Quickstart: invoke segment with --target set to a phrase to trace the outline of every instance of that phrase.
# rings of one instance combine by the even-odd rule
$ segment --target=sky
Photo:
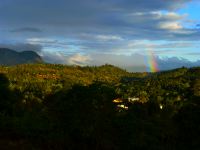
[[[200,65],[200,0],[0,0],[0,47],[11,48],[17,51],[22,51],[29,50],[36,51],[46,62],[53,63],[85,66],[86,65],[102,65],[106,63],[115,65],[126,69],[129,71],[150,71],[153,64],[157,66],[157,70],[162,70],[171,69],[184,66],[188,67]]]

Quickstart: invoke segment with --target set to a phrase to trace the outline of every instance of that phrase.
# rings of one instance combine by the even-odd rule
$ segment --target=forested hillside
[[[75,150],[79,149],[84,150],[92,149],[101,150],[118,150],[141,149],[156,150],[199,149],[200,134],[200,101],[200,68],[181,68],[164,72],[152,73],[130,73],[117,67],[110,65],[106,65],[98,67],[86,67],[43,64],[28,64],[9,67],[0,66],[0,149],[33,149],[42,150],[46,149],[55,150]]]

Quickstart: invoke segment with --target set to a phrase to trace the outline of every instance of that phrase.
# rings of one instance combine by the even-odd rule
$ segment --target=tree
[[[9,89],[9,81],[5,75],[4,74],[0,74],[0,113],[5,114],[10,114],[10,116],[13,112],[13,96],[12,98],[13,94]]]
[[[192,89],[193,91],[194,96],[196,96],[200,97],[200,79],[196,79],[194,82]]]
[[[79,147],[81,143],[84,144],[85,149],[88,149],[92,147],[96,147],[98,149],[103,149],[106,147],[113,147],[114,145],[113,140],[112,142],[112,137],[114,133],[112,126],[112,121],[116,111],[115,106],[112,102],[113,99],[116,98],[115,91],[113,88],[108,85],[101,83],[97,82],[88,86],[78,85],[74,85],[71,90],[67,91],[63,91],[59,92],[53,96],[51,96],[46,100],[48,109],[49,115],[52,116],[53,121],[59,130],[62,130],[62,133],[65,133],[65,138],[68,137],[73,144],[72,145]]]

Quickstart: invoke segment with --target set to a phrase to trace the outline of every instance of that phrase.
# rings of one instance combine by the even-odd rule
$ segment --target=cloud
[[[79,54],[71,55],[73,56],[68,56],[68,58],[67,63],[71,65],[80,65],[81,66],[89,64],[90,59],[91,60],[90,56],[86,55],[82,55],[78,53]]]
[[[184,19],[189,15],[185,14],[180,14],[173,12],[169,12],[155,11],[152,11],[148,12],[136,12],[128,14],[129,17],[131,17],[131,16],[137,19],[141,19],[143,21],[144,19],[144,21],[148,20],[152,20],[165,21],[165,20],[172,21],[176,21]]]
[[[159,28],[169,30],[178,30],[183,28],[182,24],[181,26],[180,23],[176,22],[162,22],[159,24]]]
[[[94,37],[98,40],[103,41],[118,41],[123,40],[123,38],[119,36],[111,35],[97,35]]]
[[[55,64],[59,64],[76,65],[83,66],[87,65],[91,65],[91,63],[89,63],[91,59],[89,55],[84,55],[77,53],[78,54],[68,55],[63,55],[62,53],[58,52],[53,52],[43,51],[41,55],[41,56],[44,60],[46,62]]]
[[[24,32],[39,33],[43,32],[42,31],[42,30],[38,28],[28,27],[22,27],[24,28],[19,28],[11,30],[11,32],[21,33]]]
[[[54,52],[42,51],[41,56],[45,62],[49,63],[58,64],[67,64],[67,60],[65,56],[62,54],[58,52]]]
[[[189,15],[185,14],[181,15],[177,13],[173,12],[169,12],[167,13],[162,17],[164,18],[170,20],[180,20],[185,18]],[[162,14],[160,15],[162,16]]]
[[[134,66],[145,66],[144,59],[145,53],[149,50],[155,51],[155,54],[162,56],[173,56],[182,55],[192,49],[198,51],[196,46],[199,45],[200,33],[198,27],[198,21],[191,19],[188,13],[181,14],[179,10],[192,1],[190,0],[83,0],[61,0],[57,1],[53,0],[3,0],[0,4],[0,16],[1,20],[0,29],[0,43],[8,43],[7,46],[19,50],[29,50],[39,51],[43,58],[49,62],[75,64],[98,64],[109,63],[122,66],[131,66],[134,62]],[[20,45],[15,43],[27,43]]]
[[[42,46],[38,44],[34,44],[24,43],[16,43],[14,44],[0,44],[0,47],[3,48],[8,48],[19,52],[26,51],[34,51],[38,53],[40,53],[42,50]]]
[[[73,38],[81,39],[81,35],[84,33],[96,36],[95,40],[101,39],[106,41],[115,40],[121,40],[122,37],[138,39],[152,39],[150,40],[158,39],[179,39],[178,33],[174,34],[167,30],[183,29],[182,34],[185,29],[181,22],[188,16],[185,14],[181,15],[173,11],[182,7],[191,0],[182,0],[178,1],[170,0],[165,1],[161,0],[155,0],[151,1],[147,0],[104,0],[100,1],[94,0],[95,1],[87,0],[83,1],[79,0],[71,0],[67,1],[63,0],[56,2],[52,0],[42,0],[44,1],[37,0],[33,1],[29,0],[10,0],[6,3],[0,3],[0,17],[2,21],[0,27],[5,28],[11,28],[11,31],[36,32],[44,29],[46,30],[39,34],[44,38],[48,37]],[[200,36],[198,33],[194,36]],[[156,37],[151,35],[156,34]],[[35,26],[31,27],[28,26]]]
[[[28,41],[26,42],[33,44],[53,44],[51,43],[55,44],[59,42],[58,41],[54,39],[46,38],[30,38],[25,40]]]
[[[44,49],[45,48],[50,49],[57,48],[55,49],[65,48],[67,44],[62,42],[59,42],[58,40],[50,38],[29,38],[25,40],[27,41],[26,42],[30,44],[37,45],[42,45]]]
[[[189,53],[185,53],[188,55],[196,56],[200,56],[200,52],[193,52]]]

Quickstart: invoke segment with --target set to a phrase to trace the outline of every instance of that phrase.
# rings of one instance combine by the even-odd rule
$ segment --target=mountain
[[[43,61],[42,59],[36,52],[30,51],[17,52],[13,50],[6,48],[0,48],[0,65],[15,65],[19,64],[36,63],[42,63]]]

